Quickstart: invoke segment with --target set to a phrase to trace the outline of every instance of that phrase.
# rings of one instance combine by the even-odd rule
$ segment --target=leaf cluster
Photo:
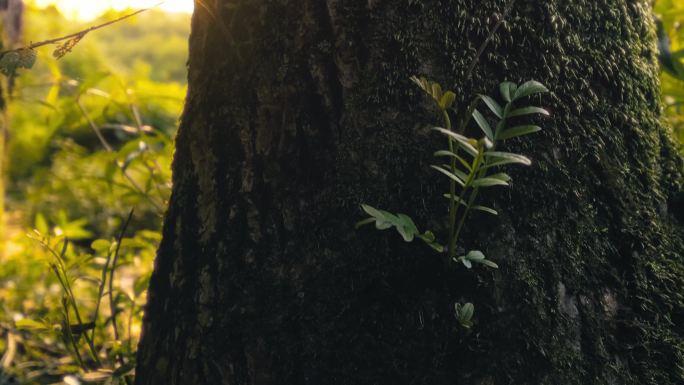
[[[462,120],[457,130],[453,130],[451,115],[457,94],[450,90],[444,90],[441,85],[424,78],[412,77],[411,80],[433,100],[443,116],[445,126],[431,128],[446,139],[448,147],[434,152],[435,158],[444,159],[445,163],[431,165],[431,168],[447,179],[450,190],[443,195],[448,199],[446,245],[438,241],[431,230],[420,232],[411,217],[401,213],[394,214],[365,204],[360,206],[370,217],[357,223],[357,228],[372,223],[380,230],[395,228],[406,243],[419,239],[439,253],[445,253],[451,261],[460,263],[470,270],[475,263],[491,268],[499,268],[496,263],[488,259],[481,250],[472,250],[460,256],[456,254],[462,231],[466,225],[468,217],[472,210],[498,216],[496,209],[477,203],[479,190],[498,186],[509,186],[512,178],[506,173],[499,170],[502,166],[515,165],[531,166],[532,161],[523,155],[497,149],[501,142],[539,132],[542,128],[532,123],[523,123],[525,118],[535,115],[549,115],[548,111],[540,107],[527,105],[521,103],[530,96],[548,92],[547,88],[538,82],[531,80],[520,85],[507,81],[499,85],[500,102],[493,97],[484,94],[478,95],[470,105],[466,118]],[[471,303],[463,305],[457,304],[455,314],[463,327],[470,327],[474,308]],[[464,133],[472,120],[483,134],[481,138],[466,137]],[[493,119],[487,118],[478,108],[482,102]]]

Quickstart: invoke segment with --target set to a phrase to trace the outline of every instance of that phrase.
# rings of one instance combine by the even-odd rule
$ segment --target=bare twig
[[[476,66],[480,58],[496,33],[506,19],[509,15],[513,8],[515,0],[510,0],[505,9],[504,10],[503,14],[497,23],[489,33],[487,37],[478,50],[475,56],[471,62],[467,71],[464,83],[468,81],[471,77]]]
[[[92,26],[84,30],[79,31],[71,34],[56,38],[46,40],[34,43],[32,43],[28,46],[21,49],[34,49],[43,46],[47,45],[54,44],[67,40],[75,38],[82,38],[88,33],[105,27],[119,22],[149,10],[157,7],[166,1],[162,1],[151,7],[142,9],[141,9],[132,13],[125,15],[113,20],[98,25]]]

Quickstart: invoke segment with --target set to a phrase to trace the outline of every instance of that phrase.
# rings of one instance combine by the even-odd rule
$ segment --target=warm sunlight
[[[99,0],[95,1],[89,0],[36,0],[36,4],[40,6],[52,5],[56,5],[65,16],[82,20],[88,20],[96,17],[103,12],[110,8],[120,10],[128,8],[138,9],[150,7],[160,3],[160,0]],[[192,12],[193,8],[193,0],[167,0],[158,8],[171,12]]]

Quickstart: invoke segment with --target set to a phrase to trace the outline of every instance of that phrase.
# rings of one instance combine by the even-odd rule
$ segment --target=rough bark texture
[[[661,121],[653,28],[648,2],[627,0],[520,0],[484,55],[471,81],[463,82],[465,70],[505,5],[497,0],[402,0],[370,1],[274,0],[252,1],[205,0],[197,6],[190,45],[189,90],[174,162],[174,188],[150,290],[137,371],[137,385],[212,384],[253,385],[469,384],[562,385],[583,384],[684,384],[684,249],[681,200],[683,164]],[[551,109],[553,116],[540,122],[546,130],[529,140],[509,141],[506,148],[530,155],[536,162],[531,168],[513,170],[514,186],[492,191],[481,198],[503,212],[498,218],[473,217],[463,246],[479,248],[501,265],[501,270],[469,272],[447,264],[424,245],[403,243],[397,234],[353,230],[353,224],[363,216],[357,206],[363,202],[412,215],[422,228],[438,229],[445,216],[445,181],[429,170],[432,152],[444,144],[424,126],[439,123],[438,116],[408,76],[425,75],[459,91],[460,97],[494,90],[499,81],[536,79],[548,85],[553,94],[535,101]],[[456,326],[452,305],[461,299],[475,302],[477,323],[470,333]]]

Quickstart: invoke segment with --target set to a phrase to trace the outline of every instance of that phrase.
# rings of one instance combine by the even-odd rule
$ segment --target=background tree
[[[189,88],[174,161],[174,188],[151,284],[137,370],[137,384],[678,384],[684,382],[684,308],[683,219],[674,197],[682,194],[682,160],[661,122],[654,30],[647,1],[544,0],[518,3],[480,60],[471,79],[465,76],[478,48],[501,16],[503,5],[495,0],[348,2],[295,1],[241,2],[217,0],[196,8],[190,45]],[[485,254],[501,266],[500,271],[469,274],[437,257],[425,246],[400,243],[381,233],[353,231],[361,202],[378,203],[392,211],[411,211],[428,229],[445,212],[442,180],[428,173],[432,149],[442,148],[422,123],[438,122],[422,94],[407,78],[421,74],[459,91],[460,105],[476,92],[490,92],[501,80],[540,80],[553,94],[540,101],[554,116],[542,122],[545,130],[531,141],[510,141],[509,149],[532,156],[533,167],[514,171],[514,187],[489,193],[482,199],[505,209],[500,217],[480,219],[465,233],[466,245],[484,245]],[[454,301],[472,299],[479,307],[473,331],[459,329],[453,315]]]
[[[23,0],[5,0],[0,2],[0,51],[4,50],[8,47],[12,47],[18,40],[21,34],[22,26]],[[4,186],[6,163],[5,165],[7,141],[9,136],[8,121],[6,114],[6,91],[7,85],[4,79],[0,84],[0,233],[4,228],[4,200],[5,190]],[[3,242],[0,242],[0,251],[3,251]]]

